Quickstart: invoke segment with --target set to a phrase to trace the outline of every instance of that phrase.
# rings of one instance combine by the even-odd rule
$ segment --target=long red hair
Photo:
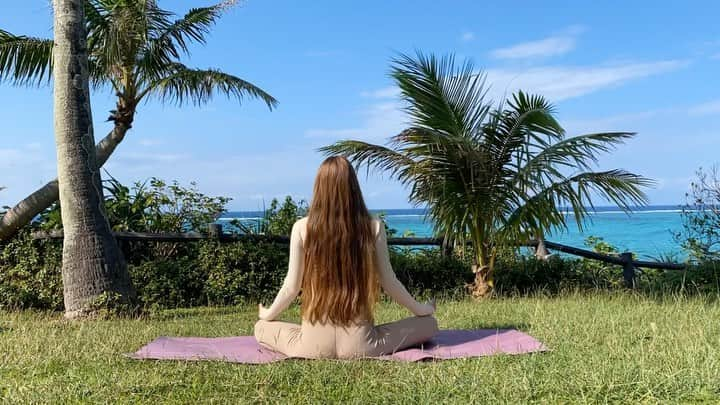
[[[302,317],[313,323],[318,322],[345,325],[362,320],[372,320],[372,310],[378,294],[378,283],[375,267],[375,238],[372,220],[364,202],[355,171],[347,159],[343,157],[330,157],[322,163],[316,176],[312,198],[307,217],[307,232],[304,242],[304,273],[302,283]]]

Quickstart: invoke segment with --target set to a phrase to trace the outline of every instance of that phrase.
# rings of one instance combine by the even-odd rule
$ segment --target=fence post
[[[210,237],[210,238],[218,240],[222,238],[223,234],[223,230],[222,225],[218,224],[212,223],[208,225],[208,233]]]
[[[620,257],[623,262],[623,276],[626,287],[631,288],[635,288],[635,268],[633,262],[632,253],[628,252],[620,253]]]

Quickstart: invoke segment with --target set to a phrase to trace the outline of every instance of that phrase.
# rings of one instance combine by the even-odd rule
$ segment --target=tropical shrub
[[[155,233],[172,232],[206,232],[208,224],[213,223],[226,209],[226,204],[232,199],[225,197],[212,197],[199,192],[196,182],[190,182],[189,186],[182,186],[176,180],[170,183],[154,177],[142,182],[135,182],[130,188],[111,176],[103,182],[105,192],[105,210],[112,229],[116,231],[149,232]],[[61,207],[56,203],[49,209],[43,212],[36,223],[38,227],[44,230],[62,229],[60,211]]]
[[[224,211],[229,198],[208,196],[198,190],[196,183],[192,182],[187,186],[181,185],[176,181],[169,183],[157,178],[151,178],[143,182],[136,182],[131,186],[125,186],[111,176],[104,183],[106,213],[113,231],[150,232],[154,233],[197,232],[206,232],[208,224],[214,222]],[[196,247],[192,244],[180,243],[135,242],[121,241],[121,247],[129,264],[138,264],[144,261],[162,258],[167,260],[187,254],[195,254],[190,251]],[[52,207],[42,213],[32,227],[44,230],[53,230],[62,229],[62,224],[59,204],[55,203]]]
[[[697,170],[696,180],[691,183],[691,189],[686,195],[687,201],[682,210],[682,216],[683,230],[676,233],[675,238],[689,255],[690,260],[697,262],[709,261],[714,262],[720,261],[720,178],[717,167],[708,172],[702,169]]]
[[[290,235],[294,223],[300,218],[307,214],[308,206],[305,200],[296,201],[290,196],[286,196],[281,206],[276,198],[272,199],[270,206],[263,211],[262,217],[256,220],[245,220],[233,219],[229,224],[244,234],[283,235]]]

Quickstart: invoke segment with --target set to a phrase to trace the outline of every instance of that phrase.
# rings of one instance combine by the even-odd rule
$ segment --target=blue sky
[[[616,152],[601,158],[598,169],[622,168],[656,179],[659,185],[648,192],[653,204],[680,204],[697,168],[720,163],[720,23],[720,1],[549,1],[543,2],[411,1],[274,1],[248,0],[232,10],[215,27],[206,46],[194,46],[188,65],[219,68],[259,85],[279,100],[278,110],[270,112],[257,100],[239,104],[220,98],[203,107],[176,107],[153,100],[141,106],[133,128],[105,168],[124,183],[155,176],[184,183],[196,181],[203,193],[233,197],[230,209],[257,209],[274,197],[309,198],[316,169],[323,158],[314,150],[339,139],[351,138],[382,142],[402,129],[405,122],[388,75],[389,60],[398,52],[425,51],[471,59],[487,72],[494,100],[518,88],[544,95],[556,104],[558,117],[569,134],[611,130],[638,131],[638,136]],[[0,205],[10,205],[55,176],[55,154],[52,127],[52,100],[50,87],[20,88],[0,84],[0,186]],[[49,0],[27,0],[0,4],[0,27],[13,33],[51,37],[53,28]],[[379,174],[361,177],[366,201],[371,208],[408,208],[406,189]],[[93,93],[96,140],[112,129],[105,119],[113,104],[112,93]],[[212,2],[164,0],[160,6],[179,12]]]

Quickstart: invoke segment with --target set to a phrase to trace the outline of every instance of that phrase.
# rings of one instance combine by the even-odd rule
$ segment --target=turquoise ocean
[[[670,254],[683,257],[682,250],[672,235],[682,229],[681,207],[677,206],[650,206],[635,209],[633,213],[627,214],[614,207],[597,207],[596,212],[591,215],[582,232],[578,231],[571,213],[567,221],[571,225],[568,231],[555,233],[547,236],[547,240],[575,247],[585,247],[585,239],[590,236],[596,236],[624,251],[635,252],[640,258],[653,259]],[[426,217],[424,209],[385,209],[383,210],[370,210],[374,213],[384,213],[388,226],[396,230],[399,236],[407,232],[417,237],[432,237],[432,223]],[[262,212],[227,212],[217,221],[226,224],[233,219],[244,221],[258,221]]]

